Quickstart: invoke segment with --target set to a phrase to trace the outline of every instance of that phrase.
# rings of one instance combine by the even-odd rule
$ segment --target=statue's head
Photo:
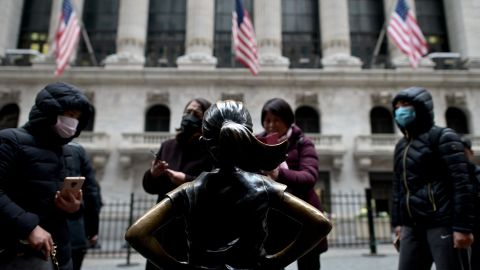
[[[220,168],[229,168],[238,167],[243,170],[255,172],[261,170],[271,170],[277,167],[286,157],[286,151],[287,143],[285,142],[275,145],[268,145],[263,143],[256,138],[253,133],[251,116],[245,107],[242,102],[229,100],[225,101],[220,101],[210,107],[205,113],[202,126],[203,132],[203,139],[206,143],[210,153]]]

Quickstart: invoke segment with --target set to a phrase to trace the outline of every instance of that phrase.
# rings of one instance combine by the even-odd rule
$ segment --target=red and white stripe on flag
[[[412,12],[405,1],[406,0],[398,0],[395,10],[392,14],[388,28],[388,34],[399,49],[408,56],[411,66],[416,68],[422,57],[428,53],[427,43],[423,34]]]
[[[239,61],[246,67],[250,70],[253,75],[257,75],[259,71],[258,55],[256,39],[253,25],[251,21],[247,10],[243,9],[242,5],[241,0],[236,0],[236,11],[233,11],[232,22],[232,36],[235,59]]]
[[[75,51],[80,32],[80,28],[79,23],[72,5],[71,0],[63,0],[62,8],[61,12],[59,25],[55,37],[55,48],[56,64],[55,76],[60,76],[63,72],[69,63],[71,57]]]

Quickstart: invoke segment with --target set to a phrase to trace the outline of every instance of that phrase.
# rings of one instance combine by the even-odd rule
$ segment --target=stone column
[[[213,55],[214,23],[215,10],[214,12],[215,0],[187,0],[187,24],[186,35],[185,54],[177,59],[177,65],[179,69],[214,69],[217,63],[217,59]]]
[[[120,0],[119,16],[116,45],[117,46],[116,53],[107,57],[105,60],[105,68],[143,68],[145,61],[145,47],[147,35],[148,21],[148,16],[149,0]]]
[[[480,13],[480,2],[477,0],[451,1],[447,1],[443,0],[444,6],[447,30],[449,39],[451,52],[458,52],[468,68],[480,68],[480,42],[480,33],[478,30],[478,25],[480,25],[480,16],[477,15]]]
[[[0,58],[4,57],[7,49],[13,49],[17,48],[17,42],[19,37],[20,27],[24,1],[22,0],[19,1],[15,0],[2,0],[2,9],[0,9]]]
[[[274,69],[275,70],[287,70],[289,66],[289,59],[282,56],[282,24],[281,17],[282,13],[281,6],[281,0],[254,0],[254,22],[256,34],[258,50],[259,52],[259,63],[262,70]]]
[[[385,32],[385,38],[387,38],[388,49],[389,55],[393,65],[398,69],[412,69],[408,58],[393,42],[389,37],[387,32]],[[388,24],[391,18],[392,13],[395,9],[395,7],[397,0],[384,0],[385,18],[387,23],[385,27],[386,27],[385,31],[389,30],[388,29]],[[417,69],[424,69],[428,70],[433,68],[434,64],[428,57],[424,57],[420,62]],[[406,0],[407,4],[415,15],[415,5],[414,1],[410,0]]]
[[[349,21],[348,0],[321,0],[319,7],[322,47],[322,64],[325,69],[361,69],[361,63],[360,59],[351,55]]]

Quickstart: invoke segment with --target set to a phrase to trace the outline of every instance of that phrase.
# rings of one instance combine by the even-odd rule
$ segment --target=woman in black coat
[[[202,98],[196,98],[188,102],[185,108],[180,127],[175,138],[163,142],[154,159],[151,164],[151,168],[145,172],[143,180],[143,188],[148,193],[158,195],[158,201],[162,200],[167,193],[182,184],[193,180],[204,171],[209,171],[213,169],[213,164],[208,154],[206,147],[199,139],[201,135],[201,125],[204,113],[210,106],[210,102]],[[157,232],[158,239],[162,242],[171,254],[181,259],[186,259],[186,241],[185,237],[179,237],[178,233],[185,230],[182,220],[178,219]],[[158,269],[147,261],[146,269]]]

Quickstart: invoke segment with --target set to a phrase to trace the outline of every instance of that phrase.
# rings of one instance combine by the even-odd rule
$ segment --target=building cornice
[[[429,71],[421,70],[358,70],[333,71],[318,69],[298,69],[283,71],[265,71],[256,76],[252,76],[247,69],[184,70],[173,68],[143,68],[139,70],[135,69],[107,69],[100,67],[75,67],[65,72],[61,78],[54,78],[53,69],[44,67],[24,67],[2,66],[0,70],[0,79],[4,84],[19,83],[24,84],[37,83],[41,81],[47,83],[62,80],[78,84],[147,85],[195,85],[213,85],[276,86],[309,87],[335,86],[340,87],[392,87],[400,88],[415,85],[427,87],[480,88],[480,70],[433,70]]]

